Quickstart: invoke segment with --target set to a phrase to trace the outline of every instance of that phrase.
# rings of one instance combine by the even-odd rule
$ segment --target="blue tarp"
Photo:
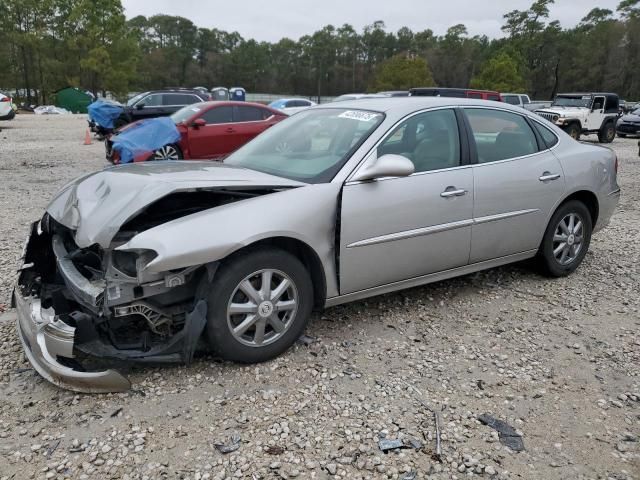
[[[139,121],[133,124],[116,135],[112,137],[113,145],[113,149],[119,153],[120,163],[130,163],[134,161],[143,161],[147,159],[150,154],[162,147],[167,145],[176,143],[180,140],[181,136],[173,120],[169,117],[162,117]]]
[[[89,105],[87,108],[89,117],[93,121],[100,126],[107,129],[112,129],[115,127],[114,122],[122,113],[124,110],[122,106],[114,102],[98,100]]]

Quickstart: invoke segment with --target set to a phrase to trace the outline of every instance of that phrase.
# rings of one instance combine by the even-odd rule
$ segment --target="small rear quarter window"
[[[531,123],[533,123],[536,129],[541,136],[547,148],[551,148],[558,143],[558,138],[552,131],[535,121]]]

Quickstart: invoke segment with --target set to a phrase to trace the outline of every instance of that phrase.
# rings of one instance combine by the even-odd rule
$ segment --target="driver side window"
[[[596,111],[602,110],[604,107],[604,97],[596,97],[594,100],[592,109]]]
[[[457,123],[454,111],[450,109],[443,109],[415,115],[396,127],[378,148],[377,153],[378,157],[390,153],[404,156],[414,163],[416,173],[460,166],[460,144]]]

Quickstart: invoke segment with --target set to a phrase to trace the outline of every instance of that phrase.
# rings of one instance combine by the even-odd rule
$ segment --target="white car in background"
[[[15,116],[15,112],[12,105],[12,98],[0,93],[0,120],[12,120]]]
[[[392,96],[388,94],[376,94],[354,93],[349,94],[344,94],[337,97],[332,101],[334,102],[349,101],[354,100],[358,100],[368,98],[386,98]]]
[[[268,107],[274,108],[283,112],[289,115],[292,115],[306,109],[311,107],[317,105],[316,103],[307,99],[301,98],[287,98],[283,99],[280,99],[270,103]]]

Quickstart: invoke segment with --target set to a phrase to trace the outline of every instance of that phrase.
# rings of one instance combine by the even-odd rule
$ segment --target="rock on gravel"
[[[277,360],[258,365],[225,364],[205,355],[189,367],[136,368],[130,373],[135,389],[121,394],[85,395],[59,390],[41,379],[26,362],[9,316],[0,321],[0,478],[242,479],[303,478],[327,479],[476,478],[505,479],[639,479],[640,359],[640,241],[640,169],[636,139],[616,139],[611,146],[619,155],[622,202],[608,229],[594,235],[590,253],[576,275],[556,280],[543,279],[525,265],[510,266],[327,310],[314,318],[307,334],[315,341],[298,344]],[[102,143],[82,146],[86,123],[82,116],[41,117],[20,115],[0,132],[0,303],[8,303],[17,260],[29,223],[40,216],[50,196],[69,179],[104,166]],[[504,420],[523,436],[527,449],[517,454],[499,442],[497,432],[476,420],[483,412]],[[420,440],[421,447],[381,452],[377,445],[381,439]],[[435,456],[436,429],[429,406],[441,411],[442,456]],[[215,446],[231,438],[240,439],[236,450],[223,454]]]

